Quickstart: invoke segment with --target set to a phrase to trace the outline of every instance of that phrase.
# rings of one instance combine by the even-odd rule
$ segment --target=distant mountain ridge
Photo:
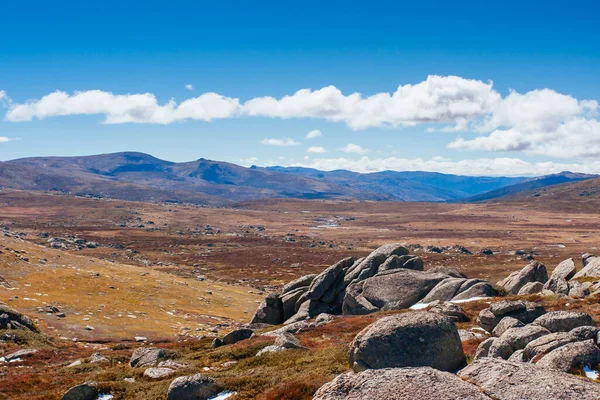
[[[0,187],[28,190],[52,190],[72,194],[140,201],[166,201],[213,205],[227,205],[241,201],[268,198],[328,199],[351,200],[444,202],[476,198],[480,196],[495,196],[493,192],[502,193],[502,189],[533,181],[527,178],[462,176],[430,172],[405,172],[387,171],[363,174],[346,170],[326,171],[295,167],[244,167],[234,164],[201,158],[195,161],[177,163],[160,159],[144,153],[134,152],[124,152],[78,157],[36,157],[0,162]]]
[[[598,175],[575,173],[568,171],[564,171],[560,173],[527,179],[520,182],[464,199],[461,201],[470,202],[477,202],[507,198],[521,193],[525,193],[539,188],[586,180],[599,177]]]

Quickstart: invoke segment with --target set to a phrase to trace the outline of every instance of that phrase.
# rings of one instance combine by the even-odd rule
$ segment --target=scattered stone
[[[160,379],[165,378],[174,374],[176,372],[173,369],[164,367],[152,367],[147,369],[146,369],[143,374],[144,377],[151,379]]]
[[[17,351],[16,351],[4,356],[3,356],[5,361],[8,362],[22,358],[24,358],[32,355],[37,353],[39,351],[35,349],[22,349]]]
[[[222,388],[218,385],[214,379],[200,374],[195,375],[179,377],[172,381],[169,387],[167,395],[167,400],[206,400],[215,395],[221,392]]]
[[[550,333],[550,331],[545,328],[541,326],[531,324],[523,327],[511,328],[505,331],[499,339],[503,340],[512,347],[513,351],[524,349],[527,344],[532,341],[538,338]]]
[[[110,362],[108,358],[99,353],[94,353],[90,356],[89,361],[91,363],[108,363]]]
[[[519,290],[518,295],[526,295],[540,293],[544,288],[544,284],[540,282],[530,282],[526,284]]]
[[[572,342],[578,341],[578,337],[567,332],[556,332],[543,336],[532,341],[525,346],[524,351],[524,358],[528,361],[530,360],[537,361],[536,357],[550,352],[555,349]]]
[[[62,400],[96,400],[99,394],[99,392],[94,382],[88,382],[70,388],[62,397]]]
[[[154,348],[141,347],[136,349],[132,355],[130,362],[130,366],[135,368],[155,366],[160,361],[166,357],[166,353],[164,349]]]
[[[222,345],[229,345],[234,344],[240,341],[248,339],[254,335],[254,331],[246,328],[241,328],[243,329],[238,329],[231,332],[225,335],[222,340]]]

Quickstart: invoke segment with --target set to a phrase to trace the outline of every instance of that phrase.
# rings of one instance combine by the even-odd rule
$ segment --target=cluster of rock
[[[457,329],[451,319],[439,313],[416,311],[382,318],[360,332],[350,346],[348,363],[354,372],[343,374],[321,387],[314,396],[314,400],[331,400],[377,398],[410,399],[414,398],[448,400],[460,398],[479,400],[551,399],[600,399],[600,385],[584,378],[565,373],[567,365],[571,368],[582,360],[595,364],[599,361],[589,355],[587,348],[591,341],[594,347],[598,331],[590,317],[576,313],[572,314],[546,313],[538,306],[516,302],[504,302],[492,310],[508,318],[528,320],[537,314],[542,314],[532,321],[533,329],[526,326],[506,329],[504,336],[512,329],[522,329],[521,335],[509,334],[506,338],[512,338],[511,345],[526,348],[537,340],[537,354],[547,354],[542,360],[552,355],[551,362],[541,363],[507,360],[480,354],[474,362],[465,367],[466,361]],[[559,336],[569,335],[578,339],[551,350],[553,341],[548,339],[543,345],[540,340],[547,336],[537,336],[542,329],[555,336],[554,342],[560,341]],[[559,328],[569,333],[554,334],[550,331],[562,332]],[[502,324],[497,322],[493,328],[497,328]],[[577,352],[580,357],[570,357]]]
[[[52,248],[59,249],[68,249],[81,250],[85,248],[96,248],[100,245],[96,242],[85,240],[87,239],[73,237],[67,238],[56,237],[52,237],[47,240],[48,245]]]
[[[31,318],[25,315],[3,303],[0,303],[0,329],[12,329],[27,330],[35,332],[39,332],[38,328],[34,323]]]
[[[600,293],[600,281],[594,281],[589,278],[600,278],[600,258],[587,253],[582,256],[583,268],[578,272],[573,258],[566,259],[557,266],[549,277],[545,266],[541,263],[537,261],[533,261],[521,270],[512,273],[506,278],[496,284],[504,289],[509,294],[527,295],[536,293],[565,295],[574,298],[582,298],[588,295]]]
[[[582,312],[568,311],[555,311],[546,313],[543,307],[534,303],[522,301],[501,301],[481,311],[479,317],[479,321],[482,327],[494,335],[480,344],[475,355],[475,360],[482,357],[499,358],[515,362],[528,362],[547,368],[568,372],[576,368],[590,367],[600,363],[599,334],[600,330],[590,315]]]
[[[341,260],[317,275],[307,275],[285,285],[282,292],[268,295],[255,314],[251,323],[278,324],[288,324],[314,317],[321,313],[355,315],[367,314],[383,310],[406,309],[418,303],[427,303],[435,301],[459,301],[473,298],[494,296],[496,292],[489,282],[479,279],[467,279],[463,274],[449,268],[440,267],[425,271],[422,258],[409,254],[409,250],[401,244],[389,244],[380,247],[364,258],[357,259],[350,257]]]

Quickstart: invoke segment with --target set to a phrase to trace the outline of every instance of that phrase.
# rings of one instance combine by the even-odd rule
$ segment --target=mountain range
[[[551,185],[589,179],[597,176],[566,172],[537,178],[513,177],[478,177],[416,171],[397,172],[389,171],[362,174],[345,170],[325,171],[296,167],[243,167],[232,163],[202,159],[194,161],[178,163],[162,160],[147,154],[135,152],[117,153],[75,157],[40,157],[17,159],[0,163],[0,187],[28,190],[58,191],[78,195],[141,201],[165,201],[212,205],[226,205],[241,201],[268,198],[330,199],[349,200],[446,202],[466,201],[473,202],[493,199]]]

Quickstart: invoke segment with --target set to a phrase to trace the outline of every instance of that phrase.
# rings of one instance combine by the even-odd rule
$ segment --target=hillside
[[[180,163],[162,160],[147,154],[135,152],[126,152],[78,157],[40,157],[20,159],[0,163],[0,187],[28,190],[50,190],[81,195],[139,201],[165,201],[212,205],[228,205],[234,202],[270,198],[440,202],[458,200],[519,182],[524,178],[489,177],[474,177],[425,172],[402,172],[388,171],[364,174],[342,170],[326,172],[312,169],[275,167],[261,168],[255,166],[248,168],[229,163],[204,159]]]
[[[456,175],[419,171],[386,171],[364,174],[343,170],[329,171],[329,172],[312,169],[293,167],[271,167],[267,170],[284,172],[293,175],[300,175],[323,181],[371,192],[381,192],[391,194],[396,200],[407,201],[440,202],[458,200],[522,181],[525,178],[460,176]]]
[[[508,198],[518,196],[528,196],[531,191],[556,185],[565,184],[582,181],[598,177],[598,175],[585,174],[579,173],[566,172],[533,178],[477,195],[464,199],[465,202],[478,202],[492,200],[500,200],[504,198]]]

